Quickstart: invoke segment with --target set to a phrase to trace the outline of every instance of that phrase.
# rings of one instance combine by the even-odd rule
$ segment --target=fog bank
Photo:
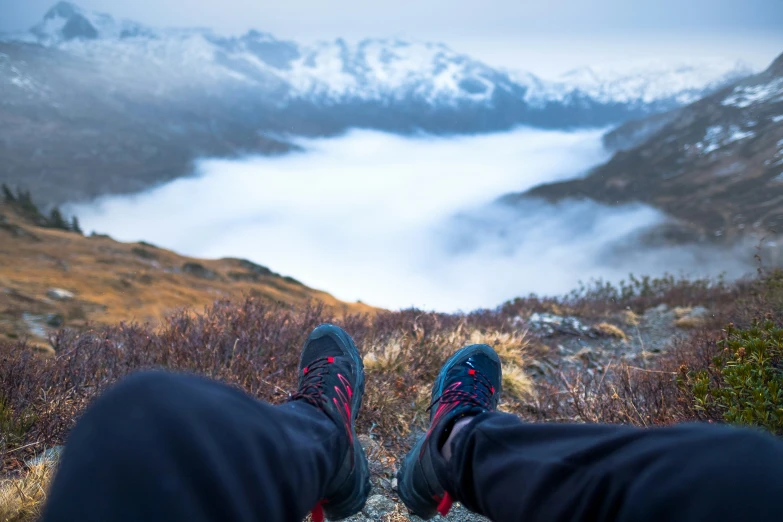
[[[664,221],[662,213],[643,205],[611,208],[585,202],[552,205],[533,201],[511,208],[494,203],[498,197],[545,182],[575,177],[607,158],[600,144],[601,131],[567,133],[521,129],[512,132],[460,138],[406,137],[357,130],[339,138],[299,142],[306,151],[279,157],[255,157],[239,161],[211,160],[200,162],[195,177],[180,179],[137,196],[112,197],[72,208],[87,230],[103,231],[122,241],[143,240],[197,257],[244,257],[349,301],[359,300],[386,308],[418,307],[450,311],[496,306],[505,300],[532,292],[551,294],[568,292],[581,281],[599,277],[616,281],[629,273],[652,274],[682,271],[694,275],[727,271],[738,274],[747,268],[739,258],[713,255],[698,249],[641,249],[628,247],[641,232]]]

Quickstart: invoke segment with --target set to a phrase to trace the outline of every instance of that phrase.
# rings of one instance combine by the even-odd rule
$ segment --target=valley
[[[679,107],[753,72],[746,64],[721,59],[645,66],[627,73],[591,68],[580,69],[549,81],[526,71],[492,68],[443,44],[371,39],[350,43],[340,40],[305,45],[278,39],[267,33],[252,31],[237,37],[225,37],[205,29],[160,29],[84,9],[67,2],[59,2],[30,31],[0,36],[0,156],[0,176],[7,184],[32,190],[43,205],[90,201],[102,195],[136,193],[192,173],[194,162],[203,157],[237,158],[250,154],[280,154],[294,150],[296,137],[335,136],[355,127],[408,135],[424,133],[443,136],[501,131],[521,126],[565,130],[603,127]]]

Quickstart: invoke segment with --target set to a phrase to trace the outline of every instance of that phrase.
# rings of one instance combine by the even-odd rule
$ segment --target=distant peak
[[[241,37],[241,39],[259,42],[277,42],[277,39],[271,34],[266,32],[262,32],[255,29],[250,29],[246,34]]]
[[[48,10],[44,17],[45,20],[49,20],[57,18],[69,18],[75,15],[83,13],[83,9],[73,3],[65,1],[60,1]]]
[[[79,39],[95,39],[99,37],[99,31],[89,18],[89,13],[72,3],[63,1],[56,4],[46,13],[42,21],[30,30],[41,43],[54,44],[64,41]]]
[[[40,44],[56,46],[74,40],[121,39],[154,35],[153,32],[137,22],[116,19],[109,14],[84,9],[74,3],[63,1],[56,4],[46,13],[41,21],[29,30]]]

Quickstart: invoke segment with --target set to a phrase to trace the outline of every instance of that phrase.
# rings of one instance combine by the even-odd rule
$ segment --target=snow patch
[[[718,149],[720,146],[719,138],[723,133],[723,126],[712,126],[707,129],[703,142],[696,145],[703,147],[703,153],[708,154]]]
[[[752,74],[753,70],[744,62],[719,59],[705,59],[697,62],[671,62],[664,60],[654,60],[632,64],[617,64],[579,69],[564,74],[559,80],[574,90],[602,101],[642,102],[651,103],[658,100],[671,99],[680,104],[691,103],[703,96],[705,90],[718,88],[728,82]]]
[[[693,145],[703,154],[709,154],[725,146],[735,142],[751,138],[755,136],[754,132],[747,130],[743,130],[736,125],[732,125],[727,128],[720,125],[708,127],[704,136],[703,140]]]
[[[728,97],[723,100],[722,105],[727,106],[734,106],[740,108],[746,108],[756,104],[772,101],[775,97],[783,94],[783,78],[778,78],[767,83],[748,86],[737,86]]]
[[[730,135],[725,143],[730,143],[754,137],[755,133],[751,131],[743,131],[737,127],[732,126],[732,130]]]

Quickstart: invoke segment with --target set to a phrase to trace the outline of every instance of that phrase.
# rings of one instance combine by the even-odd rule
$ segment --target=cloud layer
[[[533,201],[512,209],[493,203],[497,197],[545,182],[577,176],[606,158],[598,131],[571,133],[522,129],[506,133],[448,139],[425,137],[409,138],[358,130],[339,138],[301,142],[307,151],[277,158],[251,158],[241,161],[203,161],[196,177],[181,179],[138,196],[106,198],[93,205],[73,208],[85,227],[128,241],[145,240],[191,255],[205,257],[243,256],[349,301],[358,300],[389,308],[413,306],[449,311],[497,306],[502,301],[531,292],[562,293],[591,278],[621,279],[630,272],[650,274],[683,270],[693,274],[726,270],[737,274],[746,268],[739,259],[720,257],[720,263],[706,263],[715,257],[690,249],[639,250],[627,248],[637,234],[665,220],[657,210],[638,206],[610,209],[586,202],[551,205]]]

